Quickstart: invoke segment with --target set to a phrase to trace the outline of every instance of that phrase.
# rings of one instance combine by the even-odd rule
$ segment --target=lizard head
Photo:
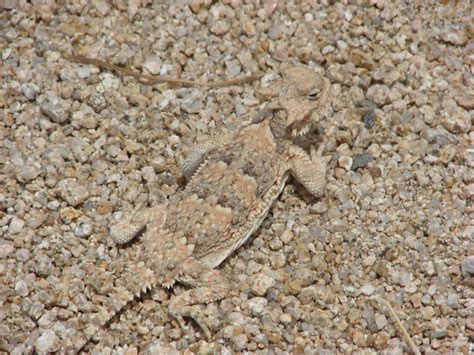
[[[283,79],[275,84],[273,89],[263,94],[273,98],[266,105],[264,111],[283,111],[286,120],[284,123],[286,135],[293,138],[306,134],[313,125],[324,118],[327,114],[327,110],[330,105],[331,84],[327,78],[308,67],[300,65],[285,65],[282,69],[282,75]]]

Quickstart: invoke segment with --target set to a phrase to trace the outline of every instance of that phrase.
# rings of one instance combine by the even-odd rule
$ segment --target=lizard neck
[[[270,122],[270,128],[273,135],[277,141],[285,140],[287,138],[286,131],[286,121],[285,112],[282,110],[277,110],[279,111],[274,112],[271,118],[269,118]]]

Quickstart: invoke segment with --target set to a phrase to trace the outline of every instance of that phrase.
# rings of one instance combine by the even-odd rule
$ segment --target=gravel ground
[[[333,117],[319,128],[329,137],[326,153],[332,155],[328,191],[319,201],[312,198],[295,181],[290,182],[255,236],[219,267],[234,287],[226,299],[208,307],[222,315],[213,340],[205,341],[192,321],[183,333],[161,305],[171,294],[159,289],[130,304],[84,349],[104,353],[228,352],[287,353],[341,352],[400,353],[410,351],[382,299],[389,300],[420,352],[468,354],[474,335],[473,153],[474,63],[474,22],[470,1],[347,1],[342,3],[244,2],[237,0],[212,3],[178,1],[171,5],[146,0],[68,1],[62,6],[52,1],[5,0],[0,3],[0,78],[0,350],[17,354],[34,346],[38,352],[58,351],[67,333],[64,323],[80,311],[87,293],[82,281],[86,262],[95,262],[95,267],[126,257],[135,247],[117,249],[108,238],[108,224],[133,208],[138,198],[147,197],[151,203],[163,202],[180,188],[179,165],[193,144],[215,134],[231,134],[257,112],[262,102],[255,89],[276,75],[281,63],[303,63],[323,71],[334,85]],[[143,73],[167,75],[178,78],[211,81],[260,72],[267,74],[258,83],[215,89],[173,87],[168,84],[147,85],[94,67],[70,62],[62,58],[59,51],[80,54],[135,68]],[[61,296],[51,290],[64,288],[61,276],[68,272],[76,286]]]

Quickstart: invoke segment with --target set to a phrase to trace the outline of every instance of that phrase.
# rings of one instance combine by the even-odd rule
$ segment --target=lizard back
[[[188,244],[194,245],[193,256],[211,267],[219,265],[225,258],[246,241],[258,227],[268,211],[272,203],[281,191],[286,180],[285,175],[287,169],[278,151],[282,148],[277,144],[268,122],[248,126],[241,130],[232,142],[210,154],[208,158],[192,178],[184,190],[173,198],[168,206],[168,218],[163,228],[172,233],[175,238],[185,237]]]

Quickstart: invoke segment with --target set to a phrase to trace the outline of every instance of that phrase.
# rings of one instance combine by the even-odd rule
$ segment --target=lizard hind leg
[[[229,286],[227,280],[222,276],[218,270],[215,270],[191,257],[180,266],[179,274],[177,281],[192,288],[172,298],[168,309],[171,316],[176,319],[182,329],[184,326],[184,322],[183,317],[191,317],[199,326],[207,339],[211,339],[211,331],[209,321],[202,310],[201,305],[222,299],[229,292]]]

